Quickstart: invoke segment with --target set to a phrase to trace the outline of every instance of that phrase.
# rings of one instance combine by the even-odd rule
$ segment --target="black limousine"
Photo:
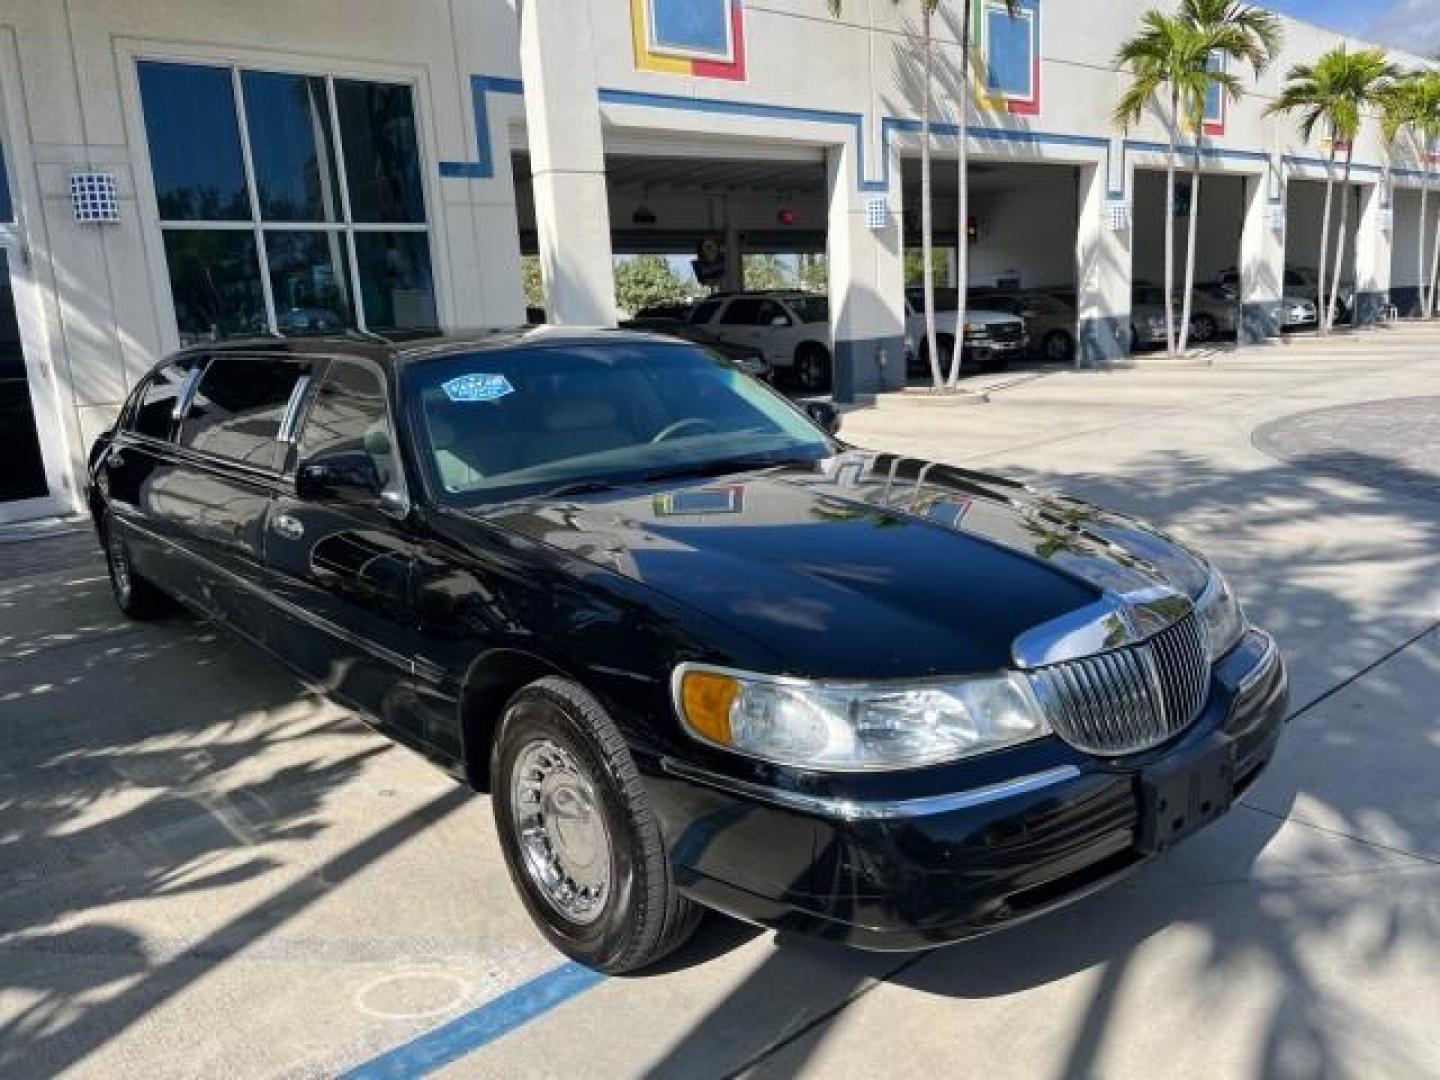
[[[1104,885],[1224,813],[1272,757],[1286,712],[1287,676],[1272,638],[1248,625],[1226,580],[1199,555],[1141,523],[985,474],[842,444],[832,406],[798,406],[696,345],[638,333],[544,329],[411,340],[279,339],[187,349],[142,380],[92,453],[90,501],[119,607],[135,619],[156,616],[176,600],[257,643],[385,732],[490,797],[509,870],[528,910],[559,950],[612,973],[647,966],[686,939],[704,908],[868,948],[906,950],[946,943],[1034,915]]]

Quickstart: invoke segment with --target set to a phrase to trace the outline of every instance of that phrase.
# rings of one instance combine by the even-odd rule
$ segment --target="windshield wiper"
[[[658,469],[635,475],[608,480],[586,479],[564,483],[540,493],[545,498],[563,498],[577,495],[603,493],[631,487],[690,477],[705,477],[804,462],[803,458],[777,458],[770,455],[720,459]]]

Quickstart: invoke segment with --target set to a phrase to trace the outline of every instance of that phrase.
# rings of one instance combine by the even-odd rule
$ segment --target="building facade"
[[[904,384],[905,252],[917,243],[920,71],[912,4],[849,0],[835,19],[820,0],[531,0],[522,13],[516,0],[245,0],[0,0],[0,302],[4,399],[0,425],[0,523],[77,510],[83,495],[86,450],[148,367],[178,346],[238,335],[513,324],[526,319],[522,256],[538,255],[550,321],[601,325],[615,320],[614,255],[646,253],[718,258],[732,284],[755,253],[826,254],[836,392],[843,397]],[[944,4],[937,23],[936,228],[942,247],[968,240],[974,282],[1073,289],[1080,364],[1103,364],[1129,352],[1133,287],[1159,278],[1166,129],[1152,116],[1122,135],[1110,118],[1124,82],[1112,59],[1147,3],[1023,0],[1019,19],[991,0]],[[1265,115],[1286,69],[1339,43],[1336,35],[1287,19],[1284,52],[1238,103],[1214,101],[1201,152],[1199,279],[1239,275],[1246,339],[1275,335],[1288,272],[1316,265],[1327,145],[1302,141],[1293,122]],[[1418,236],[1434,229],[1439,197],[1422,224],[1418,192],[1434,162],[1424,149],[1385,145],[1373,120],[1354,147],[1345,275],[1363,319],[1388,302],[1411,307],[1421,279]],[[955,76],[961,18],[974,20],[978,90],[971,122],[970,221],[955,213]]]

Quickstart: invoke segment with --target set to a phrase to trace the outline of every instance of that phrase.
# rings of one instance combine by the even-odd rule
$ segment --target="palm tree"
[[[1201,171],[1206,105],[1213,87],[1232,102],[1238,102],[1242,92],[1239,80],[1225,69],[1228,62],[1249,63],[1255,78],[1262,74],[1280,48],[1282,34],[1280,20],[1269,12],[1232,0],[1182,0],[1181,16],[1209,45],[1206,64],[1195,80],[1205,87],[1189,120],[1194,137],[1187,233],[1187,259],[1178,347],[1181,355],[1187,350],[1194,288]]]
[[[1410,73],[1395,83],[1382,101],[1382,127],[1387,144],[1393,145],[1402,134],[1408,134],[1422,164],[1423,176],[1420,191],[1420,226],[1417,237],[1417,280],[1419,289],[1421,316],[1429,318],[1433,308],[1433,285],[1426,258],[1426,227],[1428,223],[1428,198],[1432,175],[1430,148],[1440,134],[1440,72],[1422,69]]]
[[[1165,314],[1167,355],[1176,356],[1177,344],[1172,306],[1174,291],[1174,223],[1176,202],[1176,160],[1182,122],[1185,115],[1193,115],[1197,105],[1203,114],[1203,101],[1210,81],[1201,73],[1207,71],[1209,54],[1202,35],[1180,18],[1151,10],[1142,15],[1140,33],[1120,45],[1115,65],[1131,69],[1132,82],[1115,108],[1114,119],[1123,131],[1137,123],[1154,101],[1163,98],[1169,108],[1160,114],[1167,130],[1165,250]]]
[[[923,98],[921,122],[921,177],[924,316],[926,329],[926,346],[934,388],[938,391],[944,388],[938,350],[934,297],[933,231],[931,146],[934,57],[934,18],[941,0],[918,0],[921,20]],[[831,16],[840,17],[843,7],[843,0],[827,0]]]
[[[1352,53],[1343,45],[1324,53],[1315,63],[1295,65],[1287,74],[1287,84],[1267,113],[1300,113],[1300,131],[1308,143],[1318,127],[1329,134],[1329,144],[1320,254],[1319,277],[1322,334],[1333,328],[1345,251],[1350,199],[1342,197],[1340,224],[1332,283],[1327,301],[1325,287],[1334,183],[1334,167],[1338,149],[1343,144],[1345,156],[1342,183],[1348,197],[1354,141],[1363,122],[1363,113],[1383,99],[1399,71],[1381,50],[1371,48]]]
[[[1129,67],[1133,80],[1115,109],[1115,121],[1124,130],[1134,125],[1158,98],[1169,104],[1162,114],[1169,140],[1166,174],[1165,276],[1167,352],[1172,356],[1187,350],[1194,281],[1200,185],[1206,105],[1213,88],[1233,101],[1243,92],[1239,79],[1225,69],[1224,61],[1249,62],[1256,75],[1264,71],[1278,49],[1281,35],[1279,19],[1267,12],[1233,0],[1182,0],[1179,12],[1173,16],[1152,10],[1142,16],[1142,31],[1122,44],[1116,58],[1117,67]],[[1194,133],[1187,229],[1187,260],[1181,322],[1177,341],[1172,305],[1174,294],[1174,236],[1176,159],[1181,130],[1187,127]]]
[[[973,93],[971,84],[973,21],[969,0],[964,1],[965,12],[962,16],[961,64],[957,110],[958,186],[957,248],[956,266],[957,286],[956,327],[948,383],[951,388],[958,386],[964,352],[969,271],[968,210],[968,146],[969,112]],[[1020,15],[1019,0],[1004,0],[1007,15],[1014,19]]]

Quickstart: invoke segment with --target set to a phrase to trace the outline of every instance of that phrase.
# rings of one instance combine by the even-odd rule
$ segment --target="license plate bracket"
[[[1163,762],[1143,771],[1140,779],[1141,813],[1138,846],[1145,853],[1154,854],[1164,851],[1227,812],[1234,799],[1235,745],[1230,739],[1216,739],[1199,753],[1188,755],[1182,760]]]

